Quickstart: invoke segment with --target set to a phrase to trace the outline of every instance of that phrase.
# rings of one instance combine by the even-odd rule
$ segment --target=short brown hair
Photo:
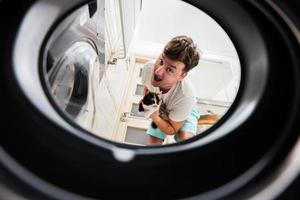
[[[197,47],[196,45],[190,37],[186,36],[177,36],[173,38],[165,45],[163,53],[168,59],[180,61],[184,63],[185,65],[184,71],[187,72],[189,71],[197,65],[199,61],[200,57],[198,50],[197,52]]]

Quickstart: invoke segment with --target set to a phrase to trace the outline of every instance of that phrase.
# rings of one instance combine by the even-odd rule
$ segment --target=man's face
[[[169,59],[163,54],[161,54],[154,64],[154,71],[153,75],[151,79],[151,83],[154,87],[158,87],[162,90],[168,91],[175,84],[179,81],[180,81],[185,77],[187,73],[183,71],[185,65],[183,62]]]

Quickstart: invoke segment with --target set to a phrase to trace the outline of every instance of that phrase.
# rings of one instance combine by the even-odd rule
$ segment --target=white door
[[[138,105],[143,96],[143,90],[144,86],[141,83],[141,76],[142,68],[149,58],[140,58],[134,57],[132,63],[130,67],[129,77],[127,83],[127,90],[122,100],[123,104],[119,112],[119,120],[115,127],[114,131],[113,140],[118,142],[125,143],[141,145],[146,145],[148,140],[148,136],[146,132],[151,122],[150,120],[144,118],[142,112],[138,112]]]

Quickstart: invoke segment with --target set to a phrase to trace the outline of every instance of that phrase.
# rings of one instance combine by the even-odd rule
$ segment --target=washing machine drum
[[[48,41],[47,46],[45,51],[47,63],[46,65],[45,82],[49,84],[50,90],[53,97],[59,108],[64,111],[73,119],[77,117],[91,106],[87,104],[93,102],[92,95],[92,91],[88,89],[93,83],[101,80],[93,80],[93,73],[96,73],[95,69],[98,59],[99,40],[97,37],[97,26],[93,26],[93,21],[88,17],[90,14],[88,9],[83,8],[78,10],[60,24],[51,35]]]
[[[48,73],[52,96],[60,108],[74,118],[76,118],[81,111],[86,107],[87,107],[88,99],[91,95],[89,90],[90,82],[92,81],[90,75],[91,71],[93,72],[94,65],[91,64],[91,60],[93,63],[97,57],[95,50],[92,46],[83,42],[78,42],[72,45],[61,57],[54,60],[58,60],[57,64],[54,64],[51,69]]]
[[[300,127],[300,53],[299,37],[300,21],[298,0],[285,1],[277,0],[273,1],[205,0],[184,0],[215,18],[232,38],[240,57],[242,69],[241,85],[236,99],[231,108],[216,126],[212,127],[203,138],[195,137],[174,145],[151,147],[130,146],[109,141],[91,134],[63,114],[66,113],[73,118],[78,118],[90,104],[90,87],[100,78],[93,79],[93,74],[101,77],[95,63],[104,63],[103,48],[103,42],[95,32],[98,28],[94,22],[88,23],[100,4],[104,14],[104,0],[93,1],[75,0],[53,1],[41,0],[31,1],[1,0],[0,5],[1,24],[0,37],[1,66],[0,71],[1,112],[0,157],[0,199],[135,199],[177,199],[186,198],[211,200],[220,199],[294,199],[299,197],[300,151],[299,131]],[[8,21],[7,12],[11,13]]]

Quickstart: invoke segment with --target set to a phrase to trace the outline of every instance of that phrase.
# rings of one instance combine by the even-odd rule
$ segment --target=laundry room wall
[[[169,41],[172,37],[179,35],[188,35],[194,39],[196,43],[198,43],[202,51],[208,52],[212,52],[213,54],[230,56],[235,57],[237,56],[234,46],[231,40],[220,25],[215,20],[199,9],[191,5],[179,0],[166,0],[162,1],[158,0],[143,0],[142,11],[139,20],[139,41],[142,42],[164,44]],[[140,47],[144,44],[142,43],[138,46]]]

